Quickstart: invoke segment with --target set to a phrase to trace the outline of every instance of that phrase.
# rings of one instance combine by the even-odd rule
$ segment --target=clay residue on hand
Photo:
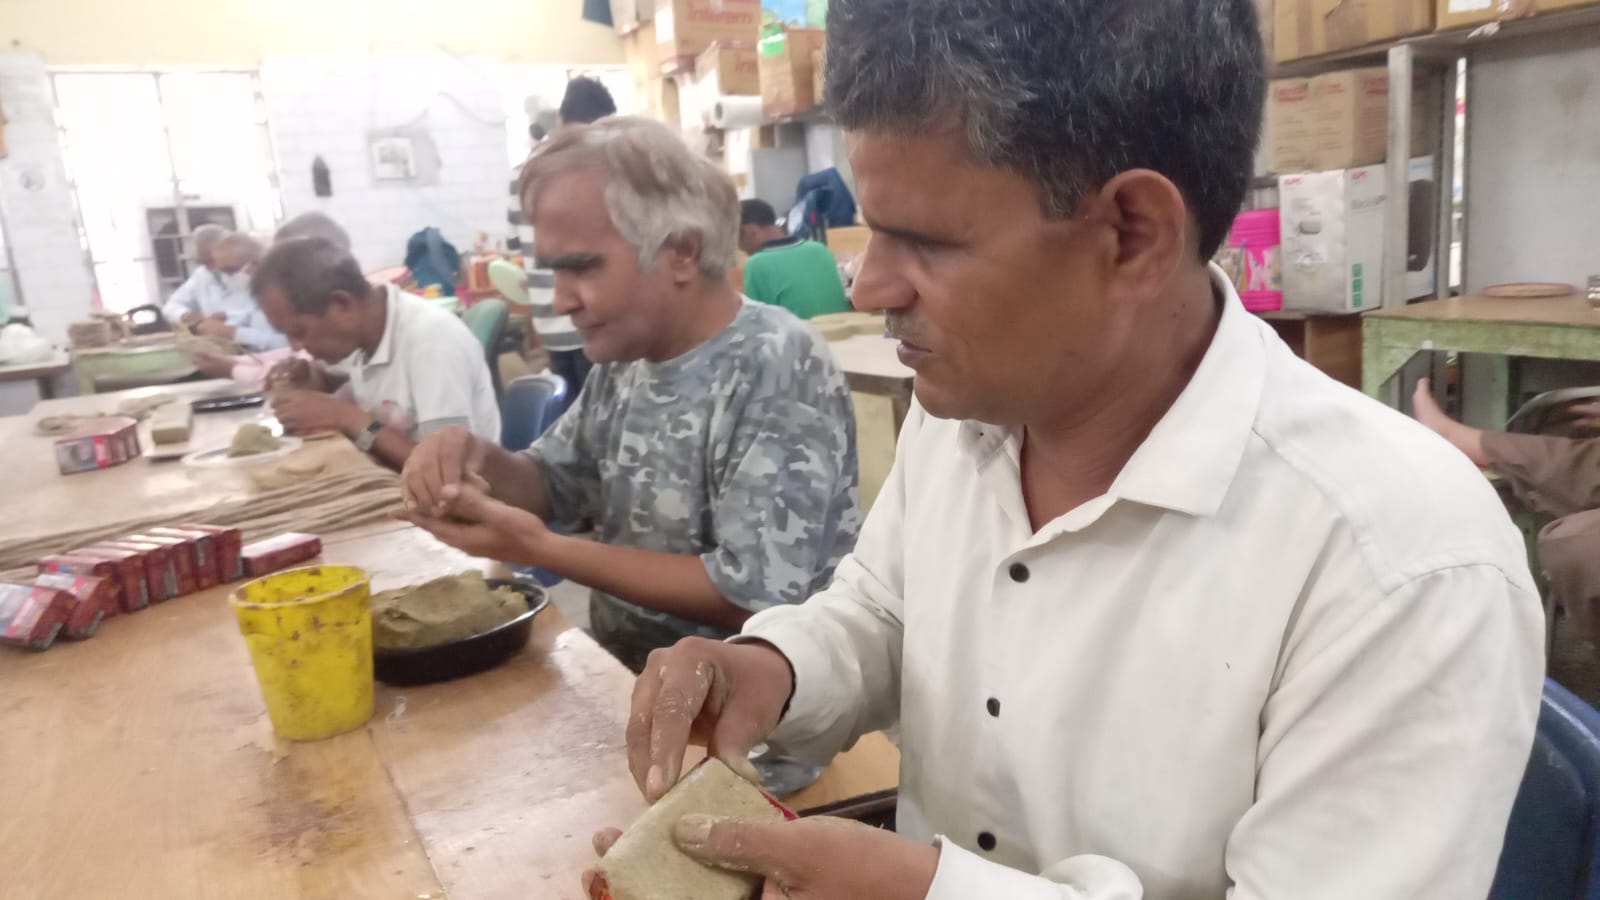
[[[528,611],[528,604],[524,596],[508,587],[490,588],[481,572],[469,571],[411,587],[382,592],[372,598],[372,616],[375,647],[379,649],[413,649],[447,643],[487,631]]]
[[[233,458],[263,454],[278,450],[282,446],[279,440],[267,427],[253,423],[247,423],[240,426],[234,436],[229,449],[228,456]]]

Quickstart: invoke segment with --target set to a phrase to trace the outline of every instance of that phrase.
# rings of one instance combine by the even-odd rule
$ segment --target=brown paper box
[[[756,96],[760,94],[759,60],[755,44],[718,41],[699,56],[696,63],[696,78],[703,96],[735,95]]]
[[[760,72],[764,114],[768,116],[792,115],[812,109],[818,104],[813,77],[813,52],[825,47],[825,31],[821,29],[786,29],[783,35],[764,38],[761,45]]]
[[[1387,155],[1389,78],[1385,67],[1330,72],[1313,78],[1310,83],[1313,151],[1312,168],[1319,171],[1354,168],[1383,162]]]
[[[1315,146],[1313,131],[1315,119],[1310,88],[1310,78],[1275,79],[1269,83],[1266,116],[1266,163],[1268,171],[1275,174],[1284,174],[1308,171],[1314,168]]]
[[[1435,0],[1274,0],[1274,59],[1281,63],[1358,47],[1433,30]]]
[[[1494,21],[1528,17],[1547,12],[1593,5],[1597,0],[1436,0],[1436,21],[1439,31],[1475,26]]]
[[[718,40],[756,45],[760,36],[761,10],[760,0],[656,0],[655,27],[659,62],[666,64],[682,57],[697,57]]]

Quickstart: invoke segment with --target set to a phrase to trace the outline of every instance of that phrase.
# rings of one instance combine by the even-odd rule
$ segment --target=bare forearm
[[[575,581],[637,605],[691,620],[736,629],[750,616],[749,612],[727,601],[712,583],[699,557],[617,546],[551,533],[536,552],[535,564]]]
[[[551,517],[551,506],[538,463],[524,453],[515,453],[499,448],[490,448],[485,459],[483,476],[490,486],[492,496],[503,502],[530,512],[548,521]]]

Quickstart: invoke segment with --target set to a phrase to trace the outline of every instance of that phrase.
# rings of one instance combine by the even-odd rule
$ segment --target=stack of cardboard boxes
[[[1437,30],[1442,31],[1477,27],[1490,22],[1511,20],[1600,4],[1600,0],[1262,0],[1265,36],[1272,60],[1284,63],[1375,45]]]

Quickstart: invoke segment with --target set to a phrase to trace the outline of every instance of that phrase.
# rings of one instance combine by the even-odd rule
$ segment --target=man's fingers
[[[621,829],[607,828],[596,831],[592,837],[592,842],[596,855],[602,857],[606,855],[622,834]]]
[[[656,650],[651,653],[644,672],[635,680],[630,707],[630,717],[626,727],[626,739],[630,771],[642,795],[647,795],[647,779],[651,764],[651,752],[652,718],[658,693],[661,687],[660,669],[671,654],[671,650]]]
[[[691,729],[705,702],[713,681],[714,664],[707,658],[685,658],[688,654],[680,654],[677,660],[663,665],[660,671],[661,687],[656,696],[651,716],[650,765],[646,778],[645,798],[652,803],[661,798],[678,780]]]
[[[761,875],[770,879],[786,881],[789,873],[789,852],[793,830],[781,825],[758,824],[727,818],[702,815],[691,815],[683,818],[674,826],[673,837],[678,846],[688,855],[704,863],[725,869]]]

